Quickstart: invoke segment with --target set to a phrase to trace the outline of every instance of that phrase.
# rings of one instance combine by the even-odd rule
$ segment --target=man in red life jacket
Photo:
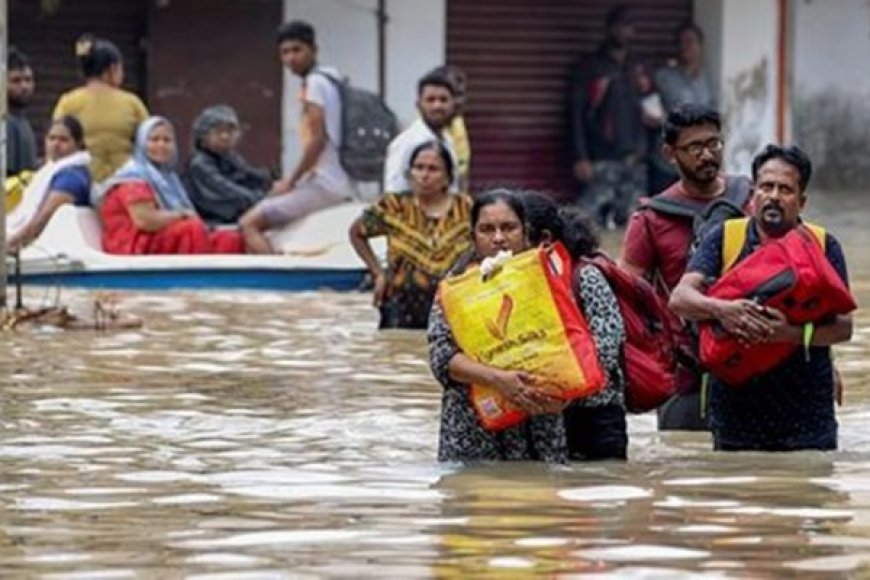
[[[850,340],[852,331],[852,315],[837,315],[817,323],[809,337],[804,327],[789,324],[783,313],[746,299],[724,300],[708,297],[703,291],[723,273],[724,228],[720,225],[707,235],[690,261],[686,272],[671,295],[670,305],[679,315],[692,320],[717,320],[726,331],[750,345],[769,341],[802,344],[809,340],[806,352],[802,348],[773,369],[738,386],[728,386],[712,376],[710,388],[710,416],[715,448],[719,450],[756,450],[779,451],[807,449],[831,450],[837,448],[837,425],[834,408],[833,372],[830,345]],[[809,158],[798,148],[769,145],[753,159],[752,172],[755,193],[754,210],[738,260],[743,260],[767,240],[779,238],[801,224],[800,214],[806,202],[805,192],[812,170]],[[846,263],[840,244],[829,232],[824,239],[825,256],[844,283],[848,286]]]
[[[676,167],[680,177],[679,181],[651,199],[642,201],[641,206],[631,217],[624,237],[620,262],[627,269],[649,280],[666,299],[684,274],[690,253],[705,230],[725,208],[728,217],[740,216],[749,207],[750,183],[747,177],[721,174],[723,145],[720,116],[713,108],[695,104],[686,104],[677,107],[667,115],[663,128],[664,142],[662,156]],[[685,356],[681,357],[678,373],[678,393],[658,410],[658,427],[662,430],[707,430],[707,422],[701,407],[701,373],[697,366],[696,342],[688,325],[681,329],[680,339]]]

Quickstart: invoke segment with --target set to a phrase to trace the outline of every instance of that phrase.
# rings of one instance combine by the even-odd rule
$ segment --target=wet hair
[[[705,40],[704,32],[699,26],[692,21],[685,21],[678,26],[674,31],[674,38],[675,44],[678,44],[682,35],[686,32],[693,32],[697,37],[701,44],[703,44]]]
[[[533,246],[537,246],[547,241],[553,242],[563,241],[564,229],[558,206],[548,195],[535,191],[522,191],[518,193],[524,205],[529,243]]]
[[[75,53],[80,65],[83,75],[87,79],[100,77],[113,66],[122,62],[122,54],[116,45],[108,40],[97,38],[89,34],[84,34],[77,41],[75,45]]]
[[[14,46],[10,46],[8,50],[7,59],[7,71],[14,71],[24,70],[30,68],[30,63],[28,57],[22,52]]]
[[[75,116],[69,115],[65,115],[53,121],[51,125],[63,125],[69,132],[78,149],[85,149],[84,132],[83,126]]]
[[[715,126],[716,130],[721,130],[721,119],[719,114],[716,110],[706,106],[692,103],[686,103],[678,106],[667,115],[662,130],[665,142],[669,145],[675,145],[682,130],[690,127],[694,127],[708,124]]]
[[[410,171],[414,163],[421,152],[428,150],[435,151],[439,156],[443,162],[448,179],[448,183],[453,183],[455,171],[454,162],[451,154],[444,144],[439,141],[431,140],[420,144],[413,149],[409,159],[407,170]]]
[[[801,195],[805,192],[812,175],[812,164],[809,158],[804,151],[794,145],[786,147],[773,144],[769,144],[753,158],[751,169],[753,182],[756,182],[761,168],[767,162],[775,159],[779,159],[791,165],[797,169],[799,173],[799,184],[801,191]]]
[[[277,42],[279,45],[287,41],[298,41],[308,45],[314,47],[316,43],[315,36],[315,30],[313,26],[307,22],[300,20],[294,20],[282,24],[277,31]]]
[[[437,69],[429,72],[419,79],[417,87],[417,92],[418,98],[422,96],[425,87],[430,86],[436,86],[445,88],[454,98],[456,95],[456,89],[453,83],[445,74],[438,73]]]
[[[574,260],[592,255],[600,247],[600,239],[598,227],[590,215],[582,209],[575,207],[564,207],[559,210],[560,217],[564,225],[563,243],[571,256]]]
[[[479,220],[482,209],[486,207],[500,202],[506,204],[516,215],[525,230],[527,229],[527,224],[525,208],[522,199],[515,191],[504,188],[497,188],[488,191],[476,197],[471,209],[471,226],[474,231]]]

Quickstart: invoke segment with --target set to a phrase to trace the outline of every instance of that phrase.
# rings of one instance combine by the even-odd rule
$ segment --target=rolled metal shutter
[[[595,50],[603,37],[605,14],[617,2],[605,0],[447,0],[447,61],[464,69],[467,73],[469,90],[466,117],[472,148],[472,186],[474,190],[500,184],[543,190],[561,198],[570,197],[578,186],[572,178],[568,126],[568,93],[571,70],[579,56]],[[626,3],[632,7],[636,31],[635,52],[652,63],[659,63],[672,56],[674,51],[673,30],[692,15],[691,0],[639,0]]]
[[[87,32],[114,42],[123,54],[125,66],[125,87],[145,99],[145,58],[142,41],[146,31],[148,3],[142,0],[61,0],[52,4],[53,10],[45,11],[42,2],[30,0],[13,0],[9,7],[10,43],[16,46],[29,57],[36,79],[35,101],[26,113],[40,137],[50,122],[52,111],[60,95],[82,83],[79,65],[74,53],[74,43],[81,34]]]

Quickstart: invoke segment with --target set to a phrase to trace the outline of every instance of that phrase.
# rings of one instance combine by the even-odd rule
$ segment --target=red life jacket
[[[852,295],[826,257],[824,251],[825,231],[818,226],[800,225],[781,238],[768,241],[730,270],[745,242],[749,218],[725,221],[723,241],[723,275],[707,292],[708,296],[729,300],[747,298],[783,312],[791,324],[802,324],[819,321],[829,316],[849,313],[857,307]],[[700,324],[700,356],[702,363],[715,377],[733,386],[742,385],[751,378],[769,371],[791,356],[798,346],[790,343],[766,343],[743,347],[716,322],[709,321]]]
[[[679,321],[668,308],[666,302],[647,280],[618,266],[614,260],[601,252],[592,257],[582,259],[582,263],[590,264],[598,268],[607,280],[616,297],[624,323],[626,334],[623,369],[626,381],[626,408],[632,412],[645,412],[659,407],[676,392],[676,336],[673,329],[679,328]]]

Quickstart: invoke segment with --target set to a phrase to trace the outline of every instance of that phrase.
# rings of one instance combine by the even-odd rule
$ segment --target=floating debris
[[[142,319],[132,314],[123,312],[120,306],[120,298],[117,294],[101,292],[94,298],[91,318],[84,318],[69,311],[67,307],[59,305],[44,306],[37,308],[31,308],[21,305],[11,310],[0,311],[0,329],[7,331],[13,331],[24,325],[52,326],[60,329],[73,330],[95,330],[99,331],[140,328],[143,324]]]

